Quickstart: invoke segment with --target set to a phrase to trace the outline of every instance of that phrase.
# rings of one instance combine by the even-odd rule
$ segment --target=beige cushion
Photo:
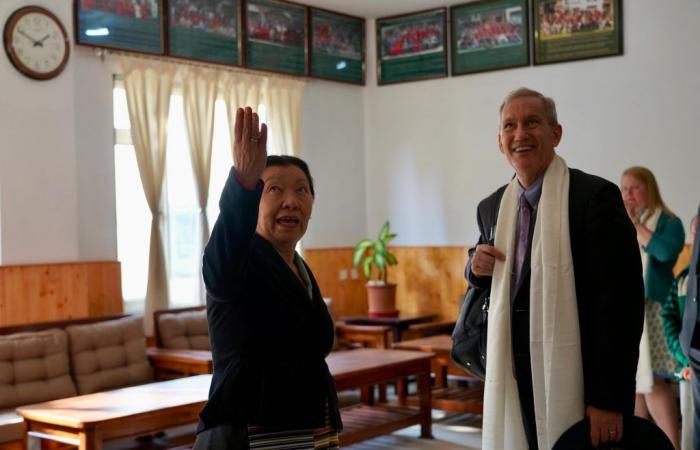
[[[4,443],[23,439],[24,428],[23,430],[23,419],[15,413],[14,409],[10,409],[8,410],[0,410],[0,443]]]
[[[205,310],[199,311],[191,311],[168,314],[163,314],[159,316],[159,331],[163,348],[180,349],[211,350],[208,331],[208,324]]]
[[[146,346],[142,317],[129,317],[121,319],[66,327],[69,338],[72,370],[79,394],[84,394],[149,382],[153,380],[152,370],[146,355]]]
[[[22,405],[41,402],[76,395],[76,388],[70,376],[67,337],[64,331],[57,329],[52,329],[47,331],[35,332],[29,332],[0,336],[0,408],[9,408]]]

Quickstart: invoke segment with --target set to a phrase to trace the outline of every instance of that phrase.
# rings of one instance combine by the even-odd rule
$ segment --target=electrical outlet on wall
[[[344,281],[348,279],[348,273],[347,269],[340,269],[339,274],[339,279],[340,281]]]
[[[359,274],[357,269],[356,268],[352,268],[350,271],[350,278],[353,280],[358,280],[359,278]]]

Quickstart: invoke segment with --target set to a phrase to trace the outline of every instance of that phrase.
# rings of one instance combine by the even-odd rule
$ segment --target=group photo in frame
[[[529,65],[530,61],[529,53],[528,0],[485,0],[450,7],[452,76]]]
[[[177,57],[229,65],[240,65],[240,0],[168,0],[169,13],[168,26],[169,34],[168,55]]]
[[[533,0],[534,54],[534,64],[543,64],[618,55],[623,54],[622,9],[622,0]]]
[[[447,12],[445,7],[430,10],[376,19],[377,63],[377,77],[379,85],[408,81],[422,80],[443,77],[447,77]]]
[[[313,77],[364,85],[365,79],[365,19],[311,7],[310,12],[310,74]]]
[[[299,75],[307,75],[307,7],[283,0],[247,0],[245,4],[245,24],[246,35],[245,48],[245,65],[250,68]]]
[[[93,46],[161,55],[165,53],[164,45],[163,14],[163,0],[75,0],[74,9],[76,40],[77,44]]]

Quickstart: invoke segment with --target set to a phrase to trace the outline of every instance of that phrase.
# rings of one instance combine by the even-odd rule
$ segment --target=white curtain
[[[262,103],[262,91],[266,82],[264,77],[246,74],[242,74],[229,72],[221,76],[220,88],[226,105],[231,146],[235,140],[234,133],[235,128],[234,126],[236,111],[238,107],[251,106],[255,112],[258,106]]]
[[[302,113],[301,101],[305,82],[299,80],[270,77],[264,92],[264,103],[266,107],[273,146],[282,155],[298,155],[301,145],[301,138],[300,134]]]
[[[169,63],[121,57],[120,62],[124,79],[131,129],[131,134],[141,181],[145,196],[152,215],[149,255],[148,278],[144,316],[145,333],[149,336],[153,336],[153,311],[168,307],[168,280],[163,238],[160,228],[164,225],[161,201],[165,168],[165,151],[167,144],[167,129],[170,99],[172,91],[175,67]]]
[[[208,201],[210,177],[215,104],[218,86],[218,72],[209,69],[191,68],[183,72],[183,98],[185,117],[188,133],[191,159],[199,208],[199,222],[201,231],[200,240],[200,251],[204,249],[209,237],[209,226],[206,211],[206,206]],[[199,279],[199,298],[200,304],[205,304],[205,291],[200,270]]]

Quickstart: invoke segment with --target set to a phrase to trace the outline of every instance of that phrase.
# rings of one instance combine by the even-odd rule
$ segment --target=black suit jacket
[[[698,320],[698,296],[700,289],[698,285],[700,278],[698,274],[700,270],[700,233],[696,233],[700,230],[700,221],[698,221],[692,253],[691,265],[688,276],[686,299],[682,329],[679,338],[682,349],[687,357],[691,348],[700,349],[700,327],[696,329],[696,324]],[[698,212],[700,218],[700,206]]]
[[[611,182],[575,169],[570,169],[569,209],[571,250],[573,259],[582,353],[585,404],[602,409],[630,414],[634,411],[635,382],[640,340],[644,317],[644,291],[641,261],[635,230],[625,211],[619,189]],[[504,186],[482,201],[478,206],[477,217],[480,233],[479,244],[485,243],[492,227],[497,203],[504,190]],[[529,254],[523,269],[522,281],[516,292],[511,307],[513,323],[519,312],[516,305],[529,304]],[[480,287],[488,287],[492,279],[475,277],[470,271],[473,249],[465,272],[469,282]],[[512,330],[512,342],[529,342],[528,326]],[[514,350],[514,362],[518,358]],[[521,323],[529,323],[526,318]]]
[[[207,312],[213,357],[214,371],[208,402],[201,413],[199,431],[221,424],[268,426],[281,429],[310,429],[324,426],[328,404],[331,421],[339,430],[341,426],[334,383],[324,359],[333,346],[334,332],[332,320],[310,269],[306,267],[312,282],[313,298],[272,245],[255,232],[262,188],[250,192],[242,188],[231,171],[220,200],[220,213],[204,253],[203,274],[207,292]]]

